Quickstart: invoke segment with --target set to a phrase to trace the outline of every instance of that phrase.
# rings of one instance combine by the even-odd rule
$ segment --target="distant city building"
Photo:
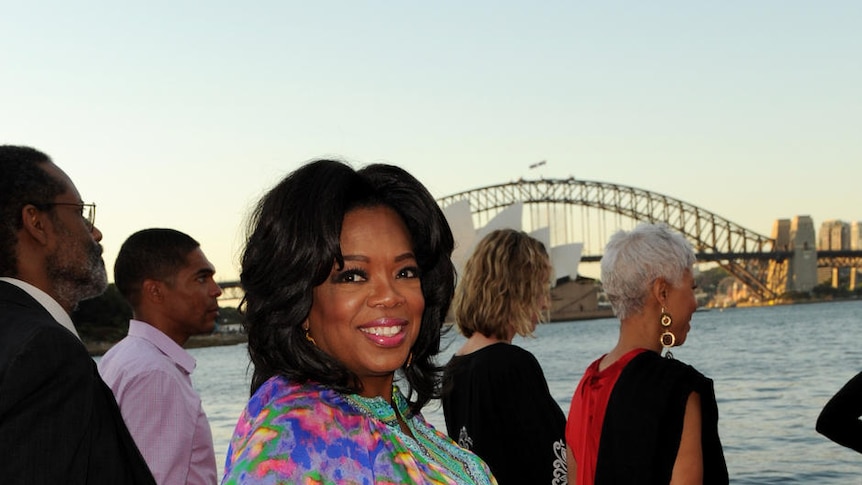
[[[788,289],[800,292],[809,292],[817,285],[817,257],[815,243],[814,223],[810,216],[796,216],[791,220],[789,237],[790,243],[789,249],[794,252],[789,262],[788,275]]]
[[[781,261],[771,261],[769,273],[770,277],[769,285],[778,295],[790,292],[807,292],[812,290],[817,283],[817,259],[814,226],[810,216],[796,216],[792,219],[779,219],[774,222],[771,236],[775,241],[775,251],[788,251],[792,253],[786,263]]]
[[[770,260],[768,274],[768,285],[775,294],[779,295],[792,290],[789,286],[788,269],[789,263],[782,261],[774,260]],[[790,219],[778,219],[774,221],[771,234],[771,238],[775,241],[773,250],[777,251],[790,251],[791,242],[790,239],[790,229],[791,223]],[[729,294],[726,290],[724,294],[726,298],[729,298]]]
[[[851,225],[839,219],[826,220],[821,224],[817,249],[821,251],[838,251],[851,249]],[[839,287],[839,281],[849,278],[850,274],[850,268],[818,268],[817,275],[818,284],[827,283],[834,287]]]
[[[820,230],[817,248],[819,250],[850,250],[850,225],[844,221],[833,219],[822,222]]]
[[[850,224],[850,250],[862,250],[862,221],[855,221]]]
[[[771,237],[775,240],[775,250],[788,251],[791,245],[790,236],[790,229],[791,223],[790,219],[777,219],[773,224]]]

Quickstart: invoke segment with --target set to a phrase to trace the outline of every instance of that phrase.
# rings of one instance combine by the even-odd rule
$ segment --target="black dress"
[[[444,372],[444,392],[442,401],[448,435],[463,447],[471,450],[486,461],[500,485],[541,484],[557,485],[566,484],[565,416],[557,402],[551,397],[541,366],[531,353],[519,347],[505,343],[497,343],[463,356],[454,356]]]
[[[669,483],[680,443],[687,400],[692,391],[700,395],[702,427],[701,432],[703,459],[704,484],[726,485],[730,482],[718,430],[718,412],[712,381],[691,366],[675,360],[663,358],[655,352],[645,351],[633,358],[622,371],[610,395],[602,428],[596,465],[595,484],[650,484],[663,485]]]

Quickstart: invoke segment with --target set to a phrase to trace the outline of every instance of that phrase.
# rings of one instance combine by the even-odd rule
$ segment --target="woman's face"
[[[418,265],[413,250],[410,235],[398,214],[386,206],[353,209],[344,216],[340,240],[344,266],[341,270],[334,264],[330,275],[325,282],[313,289],[313,300],[308,318],[309,332],[320,349],[339,361],[358,376],[364,387],[363,394],[377,395],[381,392],[388,393],[394,371],[404,364],[419,333],[424,304]]]
[[[673,322],[670,329],[675,336],[677,346],[682,345],[685,341],[690,328],[690,323],[691,317],[697,307],[697,303],[694,293],[696,286],[691,269],[687,269],[684,273],[682,280],[678,286],[672,286],[668,294],[667,310],[671,314]]]

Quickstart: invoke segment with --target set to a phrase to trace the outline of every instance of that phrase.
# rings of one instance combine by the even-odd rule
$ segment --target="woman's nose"
[[[380,280],[375,284],[373,286],[372,293],[369,299],[369,304],[372,306],[384,306],[388,307],[392,306],[396,306],[404,302],[405,298],[398,290],[395,285],[395,281],[385,280]]]

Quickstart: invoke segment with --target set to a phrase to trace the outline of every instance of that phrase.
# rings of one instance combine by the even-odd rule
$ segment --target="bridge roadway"
[[[583,242],[598,233],[597,247],[604,247],[605,220],[589,221],[589,210],[616,218],[617,227],[630,227],[639,222],[663,222],[685,235],[696,250],[698,262],[716,262],[749,288],[754,296],[762,301],[773,300],[786,291],[806,291],[812,288],[793,288],[798,279],[796,272],[804,271],[810,281],[816,269],[845,267],[862,269],[862,250],[838,251],[812,251],[816,245],[812,220],[808,240],[796,242],[797,247],[784,241],[778,249],[775,239],[756,233],[712,212],[666,195],[629,186],[602,182],[579,180],[572,177],[566,179],[522,180],[474,189],[437,199],[442,208],[458,202],[468,201],[475,227],[482,227],[508,207],[519,203],[532,208],[525,216],[524,230],[535,230],[542,226],[549,227],[552,220],[558,230],[551,230],[552,237],[561,231],[565,235],[552,242],[552,246]],[[238,300],[243,296],[239,281],[220,282],[224,291],[223,300]],[[601,254],[582,254],[581,263],[599,262]],[[571,229],[579,224],[581,228],[580,235]],[[578,215],[572,211],[573,206],[581,210]],[[598,226],[598,230],[590,232],[590,226]]]

